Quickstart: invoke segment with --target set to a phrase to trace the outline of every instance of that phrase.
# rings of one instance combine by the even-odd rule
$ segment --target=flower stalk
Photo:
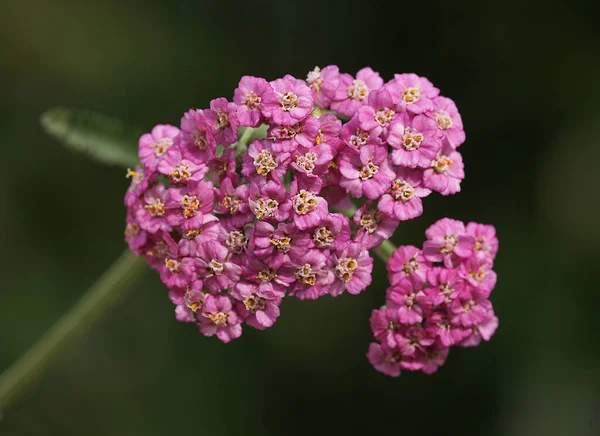
[[[0,376],[0,411],[4,410],[12,404],[24,393],[27,388],[36,382],[51,362],[69,343],[101,317],[131,286],[147,269],[144,261],[127,249],[83,296],[79,302],[52,327],[18,360]]]

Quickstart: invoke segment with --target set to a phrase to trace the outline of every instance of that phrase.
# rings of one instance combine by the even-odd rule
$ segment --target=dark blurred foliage
[[[338,64],[341,70],[353,73],[368,64],[388,79],[396,72],[415,72],[432,80],[461,110],[468,138],[462,149],[468,175],[458,196],[426,198],[424,216],[401,226],[395,242],[421,244],[425,228],[443,216],[496,224],[501,244],[496,267],[500,279],[492,297],[501,325],[492,341],[474,349],[453,350],[446,365],[434,376],[406,372],[394,380],[372,370],[365,356],[370,338],[369,311],[382,304],[386,285],[384,265],[376,264],[377,281],[366,294],[310,302],[286,301],[276,327],[262,333],[246,329],[242,338],[228,345],[201,336],[193,326],[176,323],[165,289],[154,274],[133,285],[128,297],[66,351],[25,398],[2,415],[0,434],[98,435],[113,434],[207,434],[236,435],[365,434],[476,435],[596,435],[600,433],[600,357],[597,310],[600,305],[597,275],[600,240],[599,123],[600,29],[592,3],[539,1],[313,2],[118,0],[5,0],[0,3],[0,275],[0,369],[6,368],[69,308],[124,248],[122,197],[128,183],[121,170],[102,166],[67,152],[40,130],[39,115],[55,105],[98,110],[147,130],[157,123],[176,123],[189,107],[206,107],[212,97],[231,96],[242,74],[273,78],[289,73],[301,78],[316,65]]]

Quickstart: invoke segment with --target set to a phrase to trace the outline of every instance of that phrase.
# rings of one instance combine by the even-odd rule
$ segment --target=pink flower
[[[242,330],[239,317],[232,309],[232,304],[230,298],[224,295],[215,296],[208,295],[204,303],[201,314],[198,318],[198,325],[202,334],[206,336],[212,336],[216,334],[220,340],[226,343],[241,336]]]
[[[179,129],[171,125],[158,125],[153,128],[151,133],[142,135],[139,141],[139,157],[145,168],[151,172],[156,170],[160,161],[165,155],[168,149],[174,145],[179,134]]]
[[[334,157],[331,147],[328,143],[322,143],[322,144],[308,148],[301,147],[293,154],[291,166],[301,174],[296,177],[306,177],[319,180],[322,185],[322,177],[328,170],[330,164]]]
[[[131,250],[135,252],[139,256],[144,251],[140,250],[147,244],[148,238],[148,234],[146,231],[142,230],[134,216],[130,213],[128,213],[126,219],[125,236],[125,240],[129,246]]]
[[[360,124],[361,129],[367,131],[376,136],[381,136],[385,138],[387,136],[388,128],[396,117],[395,106],[391,94],[383,88],[369,93],[368,105],[363,106],[358,110],[357,114]]]
[[[423,256],[421,252],[417,247],[411,246],[401,246],[394,251],[388,261],[387,265],[389,282],[392,286],[400,284],[406,279],[410,279],[410,281],[419,285],[423,283],[426,279],[426,275],[431,265]]]
[[[398,319],[402,324],[409,325],[422,322],[423,320],[423,308],[419,301],[420,297],[424,295],[423,291],[415,289],[411,282],[406,279],[397,285],[395,285],[388,289],[387,298],[387,307],[398,309]]]
[[[134,170],[127,169],[126,177],[131,178],[131,182],[125,196],[124,204],[128,207],[133,206],[148,187],[150,183],[155,177],[152,173],[146,175],[143,168],[138,165]]]
[[[417,114],[433,109],[433,99],[439,95],[439,89],[435,88],[429,80],[423,77],[420,77],[415,74],[410,73],[408,74],[395,74],[394,80],[389,82],[386,86],[392,94],[398,106],[398,109]]]
[[[210,101],[210,110],[205,110],[204,113],[206,120],[213,130],[212,132],[217,142],[226,147],[232,144],[237,140],[239,123],[237,116],[237,104],[229,102],[224,98],[218,98]]]
[[[290,274],[286,275],[280,270],[284,262],[284,257],[275,258],[270,261],[265,262],[263,258],[256,256],[249,255],[245,260],[242,270],[242,275],[247,281],[252,282],[257,285],[259,289],[262,293],[276,295],[281,297],[285,296],[285,292],[291,283],[295,280],[294,276]]]
[[[262,98],[265,93],[272,91],[271,85],[264,79],[251,76],[243,76],[234,92],[234,103],[238,105],[237,112],[238,121],[241,126],[256,127],[260,125],[262,120],[261,107]]]
[[[373,310],[370,319],[370,323],[374,336],[377,340],[391,348],[394,348],[398,346],[398,341],[403,339],[398,337],[399,331],[401,331],[404,327],[400,321],[398,309],[393,308],[384,308],[386,309]]]
[[[290,187],[290,195],[292,202],[292,218],[298,229],[303,230],[319,225],[324,218],[329,214],[328,205],[325,199],[306,189],[299,189],[297,180],[294,180]]]
[[[422,370],[425,374],[429,375],[435,373],[438,369],[438,368],[444,364],[447,358],[449,352],[449,348],[434,345],[433,347],[428,348],[427,352],[421,353],[418,359]]]
[[[464,167],[462,157],[459,152],[453,150],[448,145],[444,145],[431,163],[430,167],[426,169],[423,175],[423,183],[426,188],[436,191],[444,195],[448,195],[456,193],[460,191],[460,184],[464,177]]]
[[[164,263],[159,270],[160,278],[167,287],[185,288],[190,283],[192,279],[187,273],[182,266],[182,257],[176,252],[164,259]]]
[[[464,224],[460,221],[448,218],[444,218],[439,220],[426,230],[426,235],[428,239],[423,246],[423,255],[428,261],[435,262],[443,262],[448,269],[456,266],[462,261],[470,257],[473,252],[475,242],[475,238],[467,234]]]
[[[383,241],[392,237],[399,225],[399,221],[393,219],[383,214],[377,210],[374,211],[368,210],[373,201],[366,201],[359,209],[353,218],[355,224],[359,226],[354,239],[362,244],[365,248],[369,249],[380,246]]]
[[[353,117],[359,108],[367,103],[370,91],[377,90],[383,86],[383,80],[378,73],[373,71],[369,66],[358,71],[355,80],[350,74],[341,74],[339,84],[334,99],[331,104],[331,109],[343,116],[349,117]]]
[[[266,92],[262,99],[262,112],[265,117],[273,120],[274,124],[286,125],[290,126],[296,124],[309,115],[312,111],[313,99],[311,89],[301,80],[299,80],[290,75],[286,75],[284,78],[271,81],[272,91]]]
[[[401,343],[399,348],[403,356],[417,357],[435,342],[435,337],[430,337],[425,329],[419,326],[411,326],[404,330],[402,335],[406,340]],[[419,370],[421,366],[417,363],[418,368]]]
[[[388,192],[382,196],[378,204],[378,210],[395,220],[403,221],[415,218],[421,215],[423,211],[421,198],[428,196],[431,191],[420,186],[422,181],[422,172],[417,169],[396,168],[396,178],[392,181]]]
[[[260,186],[255,183],[251,183],[248,202],[251,210],[258,220],[268,220],[280,222],[285,220],[289,217],[292,206],[290,202],[288,194],[283,185],[278,182],[270,181]]]
[[[242,155],[242,175],[250,182],[262,183],[266,180],[272,180],[280,182],[285,174],[289,163],[290,157],[289,153],[277,153],[273,151],[273,141],[268,139],[254,141],[249,147],[248,152]]]
[[[310,238],[308,234],[299,230],[294,224],[279,224],[277,229],[272,225],[268,223],[259,221],[255,225],[250,243],[250,248],[253,253],[260,258],[271,267],[279,267],[283,261],[288,259],[288,254],[292,254],[295,257],[300,258],[308,251],[310,243]]]
[[[376,370],[392,377],[397,377],[400,375],[401,369],[402,358],[397,350],[393,348],[391,348],[384,344],[375,343],[371,343],[367,355],[370,363],[374,366]]]
[[[225,178],[230,178],[233,183],[239,183],[241,178],[237,171],[237,165],[235,155],[235,151],[231,148],[225,150],[224,154],[220,157],[216,157],[209,162],[209,169],[208,176],[214,184],[221,184]]]
[[[445,312],[440,311],[436,311],[428,316],[425,327],[430,337],[437,337],[442,345],[445,347],[449,347],[458,344],[470,334],[470,330],[459,325],[453,325]]]
[[[318,119],[313,117],[308,117],[298,123],[290,126],[284,125],[275,125],[268,130],[268,135],[277,138],[273,145],[273,150],[277,152],[294,152],[299,146],[308,148],[313,146],[319,133],[319,128],[320,124]]]
[[[215,292],[232,288],[239,280],[242,271],[240,266],[229,261],[229,253],[228,249],[217,241],[209,241],[201,244],[197,247],[196,258],[186,257],[182,262],[182,269],[190,276],[194,276],[203,281],[205,287],[212,292]]]
[[[217,240],[220,233],[219,220],[216,216],[209,214],[202,214],[200,220],[187,221],[182,224],[182,236],[178,243],[180,256],[190,256],[195,257],[197,254],[197,247],[203,243],[208,241]]]
[[[308,73],[306,81],[308,85],[312,90],[312,94],[314,99],[314,104],[321,108],[327,108],[335,96],[339,84],[340,76],[338,67],[333,64],[322,69],[315,67],[312,71]]]
[[[487,297],[495,286],[497,277],[495,272],[491,269],[492,265],[486,260],[479,260],[475,257],[471,257],[460,265],[460,275],[465,279],[480,293]]]
[[[395,175],[388,162],[387,151],[385,147],[372,145],[366,145],[360,149],[359,154],[349,153],[342,153],[339,162],[340,171],[342,175],[339,185],[343,188],[351,195],[357,199],[364,195],[370,199],[375,199],[379,197],[388,190],[391,183]]]
[[[172,226],[177,226],[181,225],[188,220],[191,220],[190,226],[193,226],[202,221],[202,214],[210,213],[212,211],[214,198],[213,186],[211,182],[203,181],[189,183],[185,186],[178,188],[170,188],[168,191],[169,199],[166,205],[167,213],[167,222]]]
[[[225,178],[221,184],[220,188],[215,189],[215,197],[216,203],[214,209],[215,213],[228,215],[221,218],[233,227],[242,227],[246,224],[250,223],[254,220],[254,216],[250,210],[248,200],[250,188],[246,184],[241,184],[235,188],[230,178]]]
[[[208,171],[208,167],[203,164],[197,164],[192,161],[183,158],[180,150],[175,147],[171,147],[167,152],[164,157],[160,162],[158,166],[158,172],[169,177],[172,183],[179,184],[190,182],[194,182],[202,180]]]
[[[326,262],[327,258],[322,252],[313,249],[306,252],[303,256],[292,259],[290,266],[285,268],[293,271],[296,280],[291,286],[289,295],[294,296],[301,300],[313,300],[327,294],[329,290],[329,285],[334,281],[334,275],[332,271],[326,267]]]
[[[192,109],[185,113],[181,120],[181,144],[183,155],[186,159],[191,160],[198,164],[207,162],[215,157],[216,141],[212,133],[212,128],[210,124],[202,110],[196,110]]]
[[[393,147],[392,158],[394,164],[411,168],[419,167],[426,168],[430,167],[432,161],[441,147],[441,138],[435,120],[423,115],[418,115],[411,119],[407,114],[402,114],[393,121],[389,129],[389,133],[387,140],[391,147]]]
[[[432,307],[451,303],[464,288],[464,282],[462,278],[460,278],[458,270],[453,268],[449,269],[441,267],[434,267],[427,271],[426,278],[428,286],[424,291],[427,296],[429,306]]]
[[[480,224],[473,222],[469,222],[466,227],[466,233],[475,238],[474,252],[478,259],[484,261],[492,262],[494,259],[498,250],[498,240],[496,237],[496,232],[495,227],[491,225]]]
[[[437,95],[433,100],[432,116],[437,122],[439,130],[442,132],[444,143],[449,145],[453,149],[455,149],[465,141],[465,133],[463,129],[462,119],[455,104],[451,99]]]
[[[279,306],[281,303],[282,297],[278,295],[266,292],[262,292],[257,285],[247,282],[239,282],[232,293],[233,298],[237,300],[237,310],[241,315],[245,323],[259,330],[263,330],[273,325],[280,314]]]
[[[348,146],[347,150],[358,152],[364,146],[368,144],[380,145],[381,141],[377,135],[372,131],[365,130],[360,127],[361,123],[358,116],[353,118],[342,127],[341,136],[344,142]]]
[[[145,192],[139,207],[135,211],[136,220],[140,228],[154,234],[159,231],[171,232],[172,228],[167,221],[167,212],[166,208],[168,192],[163,185],[157,184]]]
[[[373,258],[370,257],[368,250],[363,248],[361,244],[354,242],[348,244],[346,248],[332,256],[330,259],[330,267],[334,272],[336,280],[332,283],[330,293],[334,297],[340,296],[345,289],[351,294],[356,295],[365,290],[372,283]]]
[[[481,324],[483,322],[488,318],[487,314],[491,307],[490,301],[467,290],[463,290],[458,296],[449,306],[449,313],[451,316],[451,321],[453,325],[465,327],[470,327]]]
[[[311,231],[311,237],[314,247],[321,249],[331,249],[341,251],[346,245],[350,239],[350,228],[349,219],[342,214],[334,213],[326,216],[320,223],[320,224]]]

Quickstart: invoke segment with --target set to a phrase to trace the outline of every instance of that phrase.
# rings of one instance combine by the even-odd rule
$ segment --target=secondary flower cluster
[[[401,221],[419,217],[423,209],[421,200],[433,190],[445,195],[457,192],[464,177],[462,159],[456,148],[466,139],[456,106],[426,79],[412,74],[399,74],[386,83],[370,68],[361,69],[355,77],[340,73],[335,65],[309,72],[306,82],[288,75],[270,82],[262,78],[243,76],[230,102],[223,97],[211,101],[209,109],[193,109],[184,114],[179,127],[159,124],[139,139],[140,165],[127,173],[133,179],[125,197],[127,212],[126,239],[132,250],[143,256],[166,284],[179,321],[196,323],[203,334],[227,342],[242,335],[242,323],[261,330],[274,325],[283,296],[314,300],[325,295],[358,294],[370,286],[373,261],[368,251],[392,236]],[[363,202],[352,221],[334,210],[352,210],[351,196]]]
[[[498,245],[494,227],[472,222],[466,226],[460,221],[444,218],[432,225],[426,232],[427,239],[422,250],[413,246],[400,246],[388,260],[388,274],[390,286],[387,290],[385,306],[372,312],[371,327],[377,342],[371,343],[367,356],[377,370],[391,376],[398,376],[402,370],[421,370],[428,374],[435,372],[445,361],[451,346],[469,347],[478,345],[481,339],[488,341],[498,327],[498,319],[488,298],[496,283],[496,275],[492,268]]]

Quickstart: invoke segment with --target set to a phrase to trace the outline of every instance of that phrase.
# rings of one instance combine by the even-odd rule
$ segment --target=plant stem
[[[130,288],[131,283],[141,275],[146,269],[145,262],[127,249],[96,282],[70,311],[64,315],[17,361],[0,376],[0,411],[5,409],[12,403],[32,384],[38,379],[51,361],[68,343],[97,320],[120,297]]]

